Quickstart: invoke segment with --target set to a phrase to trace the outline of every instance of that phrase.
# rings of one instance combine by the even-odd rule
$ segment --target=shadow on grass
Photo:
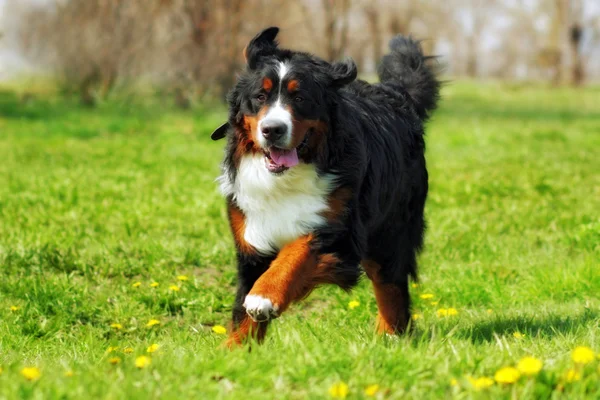
[[[457,330],[453,336],[460,338],[469,339],[474,343],[478,343],[489,342],[495,340],[495,336],[511,336],[516,332],[522,333],[527,337],[549,337],[573,333],[591,323],[600,323],[600,312],[587,309],[577,314],[569,316],[545,315],[541,316],[535,315],[527,315],[511,317],[499,317],[495,319],[477,324],[470,327]]]

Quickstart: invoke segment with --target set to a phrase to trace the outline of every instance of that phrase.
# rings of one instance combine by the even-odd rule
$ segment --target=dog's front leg
[[[265,272],[259,277],[246,297],[244,303],[246,311],[253,321],[259,322],[267,321],[278,316],[289,307],[292,302],[302,299],[313,289],[316,283],[314,279],[317,263],[317,255],[311,248],[312,234],[300,238],[282,248],[278,255]]]

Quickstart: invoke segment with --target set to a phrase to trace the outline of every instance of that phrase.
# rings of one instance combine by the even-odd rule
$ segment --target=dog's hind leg
[[[361,263],[367,275],[372,282],[378,308],[378,312],[376,325],[378,333],[383,334],[400,334],[406,331],[410,318],[410,300],[408,288],[408,280],[402,280],[398,282],[388,281],[382,273],[382,268],[380,264],[372,260],[363,260]]]

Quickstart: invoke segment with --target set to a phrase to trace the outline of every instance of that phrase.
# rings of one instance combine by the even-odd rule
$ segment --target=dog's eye
[[[261,93],[262,94],[257,95],[256,98],[260,103],[265,102],[267,98],[266,95]]]
[[[300,96],[296,96],[294,99],[294,100],[296,103],[300,103],[304,101],[304,98]]]

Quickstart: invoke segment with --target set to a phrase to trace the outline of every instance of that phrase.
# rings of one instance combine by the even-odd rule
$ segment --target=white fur
[[[278,316],[278,312],[279,306],[272,304],[271,300],[262,297],[257,295],[247,295],[243,305],[246,310],[247,314],[255,321],[265,321]]]
[[[319,177],[313,165],[301,163],[278,175],[273,174],[266,169],[264,156],[259,154],[253,155],[248,154],[241,159],[235,182],[230,182],[227,172],[221,178],[221,190],[225,196],[232,195],[237,205],[245,215],[245,232],[244,239],[258,251],[263,254],[274,254],[285,245],[323,225],[327,221],[321,214],[328,209],[328,197],[333,187],[335,175]]]
[[[287,64],[283,62],[280,62],[278,66],[279,86],[279,91],[281,92],[282,83],[285,76],[289,70],[289,68]]]
[[[278,99],[273,107],[271,107],[265,116],[259,121],[257,126],[258,132],[256,133],[260,146],[264,148],[268,146],[266,140],[262,134],[262,124],[267,121],[272,122],[278,122],[286,124],[285,145],[287,147],[291,146],[292,134],[292,117],[289,111],[282,107],[280,100]]]

